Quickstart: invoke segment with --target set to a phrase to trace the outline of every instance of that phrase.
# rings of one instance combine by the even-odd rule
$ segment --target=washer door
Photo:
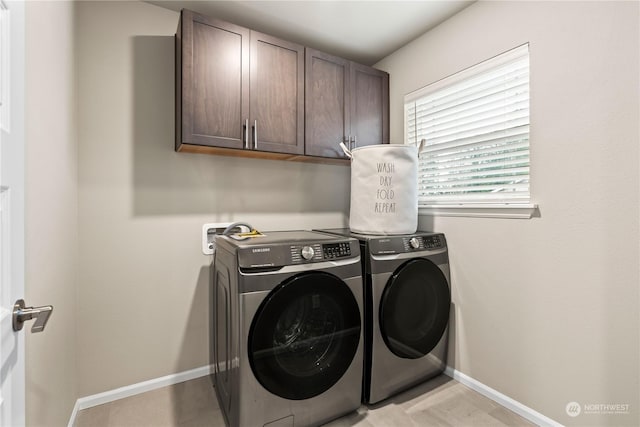
[[[382,296],[379,313],[381,333],[388,348],[398,357],[410,359],[416,359],[424,356],[432,351],[438,343],[446,329],[448,323],[451,299],[450,290],[446,278],[438,266],[426,259],[420,258],[410,260],[399,267],[389,279]]]
[[[260,305],[251,325],[248,347],[250,364],[257,380],[270,392],[284,398],[295,400],[307,399],[319,395],[334,385],[346,372],[356,353],[360,338],[361,325],[359,305],[349,287],[337,277],[324,272],[308,272],[288,279],[273,290]]]

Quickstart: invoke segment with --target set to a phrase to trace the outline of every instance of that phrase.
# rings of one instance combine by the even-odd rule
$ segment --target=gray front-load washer
[[[446,367],[448,336],[448,325],[451,301],[449,262],[447,244],[444,234],[418,231],[409,235],[366,235],[353,233],[348,229],[330,229],[321,231],[338,235],[354,237],[360,240],[363,257],[363,275],[365,282],[365,348],[364,401],[368,403],[376,403],[414,385],[441,373]]]
[[[321,424],[358,408],[361,402],[363,359],[363,340],[362,336],[363,296],[359,245],[356,239],[306,231],[268,233],[264,236],[238,241],[230,237],[218,237],[213,267],[212,359],[214,385],[225,420],[230,426],[308,426]]]

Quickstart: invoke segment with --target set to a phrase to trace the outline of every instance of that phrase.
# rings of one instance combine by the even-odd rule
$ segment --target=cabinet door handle
[[[249,139],[248,135],[249,129],[249,121],[247,118],[243,126],[243,140],[245,148],[245,149],[249,149]]]
[[[254,141],[254,149],[258,149],[258,139],[257,124],[257,120],[254,120],[253,133],[255,134],[253,135]]]
[[[358,148],[357,147],[357,143],[356,136],[352,136],[351,139],[353,147],[352,149]]]

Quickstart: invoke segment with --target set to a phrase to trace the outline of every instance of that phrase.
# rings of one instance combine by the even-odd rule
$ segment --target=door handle
[[[12,322],[14,331],[21,331],[25,322],[35,318],[36,320],[32,327],[31,332],[35,333],[43,331],[53,310],[51,305],[39,307],[25,307],[25,301],[19,298],[14,305]]]

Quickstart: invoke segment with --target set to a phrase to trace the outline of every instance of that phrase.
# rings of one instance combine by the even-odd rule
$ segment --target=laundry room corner
[[[530,140],[532,201],[539,205],[539,215],[529,219],[515,219],[442,216],[420,216],[420,226],[445,233],[449,244],[453,299],[456,308],[449,366],[565,425],[637,425],[639,421],[639,287],[639,193],[638,160],[639,72],[638,2],[477,2],[375,65],[391,74],[390,104],[401,105],[405,94],[528,42],[531,68]],[[566,410],[571,401],[579,404],[616,403],[627,409],[621,413],[594,412],[575,417]],[[391,110],[391,138],[402,138],[403,124],[402,109]]]

